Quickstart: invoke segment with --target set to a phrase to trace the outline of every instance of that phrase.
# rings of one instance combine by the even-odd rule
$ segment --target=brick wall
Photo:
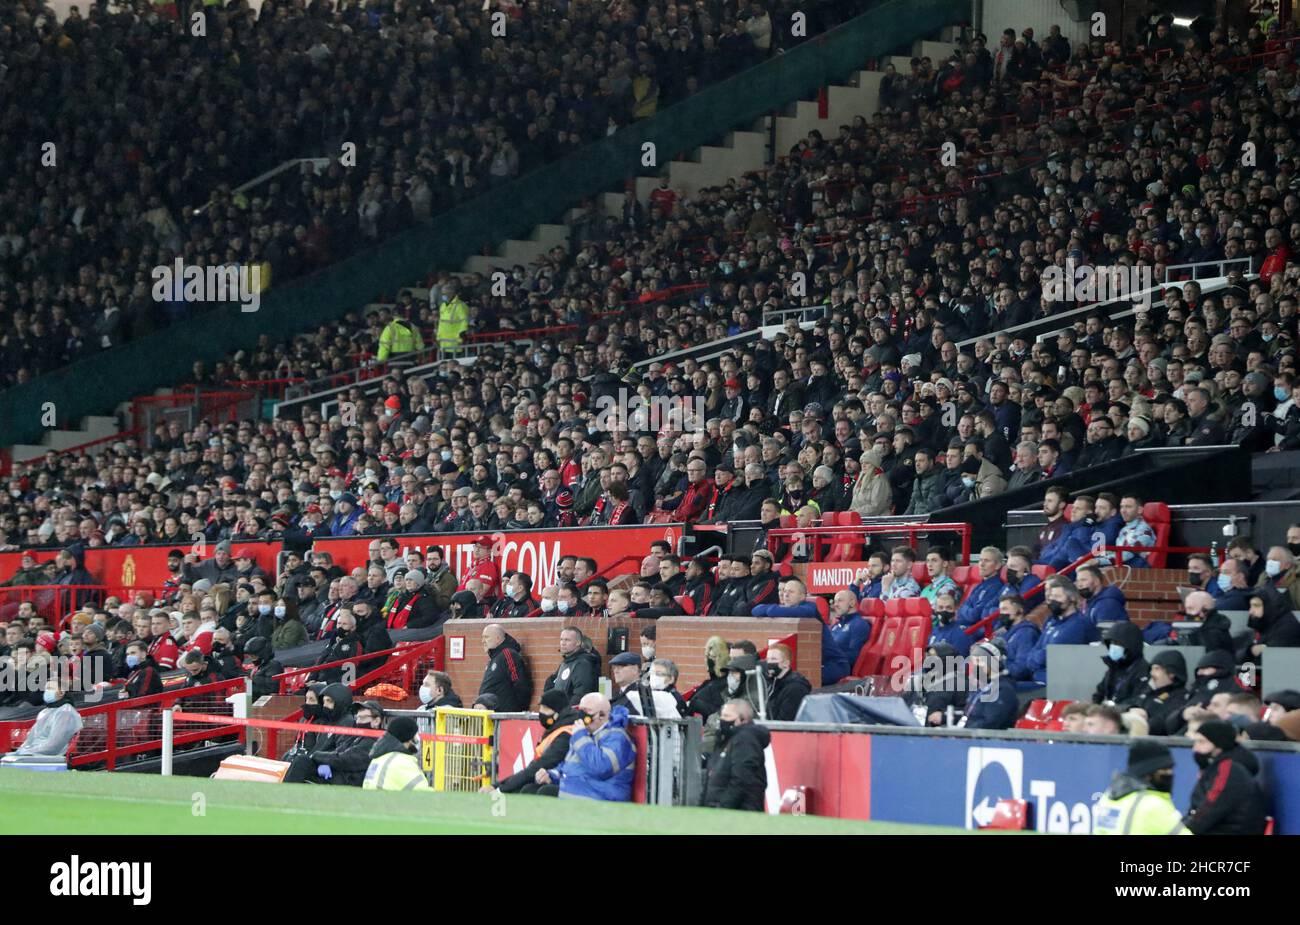
[[[534,690],[531,709],[537,706],[544,681],[560,663],[558,648],[560,631],[567,626],[576,626],[591,638],[602,660],[602,675],[609,676],[608,657],[605,653],[607,636],[611,627],[628,627],[630,649],[639,651],[639,635],[642,625],[657,622],[656,655],[676,662],[680,673],[678,688],[684,691],[706,679],[705,642],[716,634],[730,641],[749,639],[762,651],[769,641],[797,633],[796,668],[818,686],[820,682],[821,632],[819,621],[744,617],[718,617],[706,619],[684,616],[664,617],[654,621],[633,618],[545,617],[498,621],[504,630],[520,642],[524,659],[530,670]],[[488,660],[481,644],[482,629],[490,620],[460,620],[444,624],[450,654],[452,637],[464,636],[464,660],[446,660],[446,671],[452,678],[454,688],[468,707],[478,690]]]
[[[1128,569],[1111,567],[1102,570],[1108,585],[1122,580],[1121,589],[1127,601],[1127,611],[1132,621],[1140,625],[1156,620],[1169,620],[1181,609],[1181,601],[1177,589],[1178,584],[1187,585],[1187,572],[1180,569]],[[1128,580],[1123,580],[1126,571]]]

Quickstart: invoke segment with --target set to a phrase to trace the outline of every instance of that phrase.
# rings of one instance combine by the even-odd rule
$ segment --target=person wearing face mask
[[[55,757],[63,759],[73,738],[82,730],[84,724],[81,716],[68,698],[68,686],[70,679],[59,677],[62,672],[55,672],[47,683],[42,695],[43,708],[23,743],[13,752],[4,759],[4,763],[15,763],[27,756]]]
[[[963,717],[959,725],[968,729],[1007,729],[1012,727],[1018,714],[1018,698],[1015,686],[1010,680],[1005,668],[1005,653],[995,640],[982,640],[974,645],[965,662],[968,679],[966,689],[971,692],[967,699]]]
[[[754,723],[754,709],[748,700],[737,698],[725,701],[720,711],[717,732],[717,749],[708,757],[701,806],[763,812],[767,781],[765,751],[771,740],[770,732],[763,726]]]
[[[490,615],[492,619],[509,619],[526,617],[538,609],[538,602],[531,597],[532,577],[523,572],[508,572],[505,582],[505,596],[496,602],[491,609]]]
[[[363,790],[409,791],[432,789],[422,768],[419,755],[420,743],[417,722],[409,716],[399,716],[392,719],[385,730],[384,735],[374,742],[368,753],[369,760],[361,785]]]
[[[1295,557],[1286,546],[1273,546],[1268,550],[1264,573],[1257,582],[1257,587],[1271,587],[1287,597],[1290,610],[1300,610],[1300,570],[1295,569]]]
[[[1187,704],[1188,696],[1186,685],[1187,669],[1183,654],[1175,649],[1166,649],[1153,656],[1148,671],[1146,687],[1134,708],[1146,717],[1151,735],[1171,735],[1169,722],[1181,723],[1181,713]]]
[[[558,648],[562,659],[557,669],[544,681],[543,691],[558,690],[566,696],[568,704],[575,704],[586,694],[596,690],[600,669],[600,657],[591,650],[583,633],[576,627],[566,627],[560,632]]]
[[[538,788],[539,795],[557,795],[562,799],[584,799],[625,802],[631,799],[637,755],[636,748],[627,732],[628,710],[613,705],[601,694],[592,692],[584,696],[578,705],[579,719],[572,724],[568,751],[559,767],[547,771],[549,783]]]
[[[789,647],[782,644],[769,646],[763,669],[769,686],[766,701],[766,718],[783,721],[793,721],[803,700],[812,691],[812,685],[805,676],[793,670],[793,655]]]
[[[243,670],[230,631],[221,626],[214,631],[211,651],[209,657],[209,666],[223,681],[243,676]]]
[[[1259,768],[1258,759],[1237,742],[1237,730],[1229,723],[1213,719],[1202,724],[1191,736],[1193,756],[1201,772],[1191,794],[1188,811],[1182,821],[1194,835],[1261,835],[1266,830],[1267,802],[1255,776]]]
[[[275,602],[271,612],[275,624],[269,638],[275,651],[281,651],[306,644],[309,640],[308,632],[299,618],[298,602],[281,599]]]
[[[958,655],[965,657],[976,640],[976,636],[967,634],[964,627],[956,621],[957,608],[956,603],[957,596],[954,592],[946,591],[936,595],[933,604],[932,616],[933,630],[927,645],[945,644],[951,646]]]
[[[1039,640],[1029,659],[1034,672],[1032,680],[1041,685],[1047,682],[1047,646],[1055,644],[1070,644],[1081,645],[1085,643],[1089,625],[1087,619],[1080,610],[1081,597],[1075,585],[1066,579],[1054,579],[1046,592],[1049,615],[1043,626]]]
[[[630,714],[658,718],[679,718],[686,715],[688,708],[684,700],[675,688],[678,672],[675,664],[668,659],[657,659],[652,663],[644,681],[634,685],[626,691],[627,705]]]
[[[266,637],[254,637],[245,644],[243,651],[245,661],[250,668],[250,676],[252,684],[252,693],[255,698],[277,694],[279,690],[279,684],[275,677],[284,671],[282,664],[274,658],[274,650],[270,639]]]
[[[126,658],[126,665],[130,673],[119,696],[123,699],[139,697],[162,693],[163,686],[156,662],[150,657],[147,642],[136,640],[127,645]]]
[[[373,739],[346,733],[330,733],[318,734],[311,750],[292,759],[284,779],[286,783],[301,782],[350,786],[361,786]],[[346,685],[332,682],[320,693],[320,703],[315,715],[325,726],[380,728],[382,724],[382,709],[369,700],[354,709],[352,693]]]
[[[1106,647],[1106,654],[1101,658],[1107,667],[1107,672],[1096,688],[1092,697],[1093,703],[1109,703],[1122,712],[1137,704],[1148,688],[1149,666],[1143,656],[1143,642],[1141,629],[1129,621],[1121,621],[1109,625],[1100,639]]]
[[[1041,632],[1036,623],[1026,618],[1027,605],[1023,598],[1015,595],[1006,595],[999,602],[999,617],[994,636],[1001,639],[1006,653],[1005,666],[1009,676],[1019,689],[1029,689],[1036,686],[1032,679],[1032,669],[1030,665],[1030,655],[1036,647]]]
[[[364,652],[356,631],[356,617],[350,609],[342,609],[337,612],[335,629],[331,632],[327,647],[321,655],[319,664],[356,658]],[[342,679],[345,665],[323,669],[312,673],[311,678],[329,683],[337,682]]]
[[[538,719],[544,734],[534,750],[535,758],[517,772],[499,781],[496,789],[503,793],[515,793],[536,794],[540,788],[551,782],[547,772],[560,766],[568,753],[574,725],[581,717],[577,706],[570,704],[561,692],[552,689],[542,695],[538,710]]]
[[[1127,765],[1122,772],[1117,771],[1111,783],[1093,810],[1093,835],[1188,835],[1193,833],[1183,824],[1181,815],[1174,805],[1171,797],[1174,761],[1172,754],[1166,746],[1148,739],[1140,739],[1130,746]]]
[[[423,683],[418,692],[421,705],[419,709],[425,711],[434,711],[440,707],[454,707],[458,708],[462,706],[462,700],[454,690],[452,680],[449,675],[439,671],[428,671]]]

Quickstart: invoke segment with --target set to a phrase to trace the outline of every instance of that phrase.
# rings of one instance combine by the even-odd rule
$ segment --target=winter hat
[[[1174,761],[1171,751],[1167,746],[1148,739],[1140,739],[1129,748],[1127,774],[1140,778],[1159,770],[1174,767]]]
[[[412,581],[416,584],[417,588],[424,585],[426,578],[425,573],[419,569],[409,569],[404,576],[406,580]]]
[[[399,742],[406,743],[414,739],[418,734],[418,726],[415,720],[408,716],[399,716],[392,719],[387,727],[386,732]]]
[[[568,510],[572,508],[573,504],[573,497],[572,492],[567,489],[563,489],[557,493],[555,500],[557,507],[562,510]]]
[[[540,700],[540,704],[557,713],[564,711],[569,705],[569,700],[568,696],[558,689],[553,688],[544,693]]]
[[[1214,720],[1203,723],[1198,731],[1216,747],[1226,751],[1236,746],[1237,732],[1236,728],[1226,721]]]

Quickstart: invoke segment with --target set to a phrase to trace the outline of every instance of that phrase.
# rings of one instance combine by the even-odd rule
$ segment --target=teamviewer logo
[[[998,801],[1002,799],[1021,799],[1023,779],[1023,753],[1016,749],[971,747],[968,751],[967,763],[965,828],[976,829],[988,824],[993,818]]]

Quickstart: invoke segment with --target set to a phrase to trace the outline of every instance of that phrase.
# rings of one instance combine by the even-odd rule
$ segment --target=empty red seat
[[[857,539],[838,540],[830,545],[830,547],[824,561],[856,561],[860,559],[863,553],[863,543]],[[830,512],[824,515],[822,521],[823,526],[847,527],[860,526],[862,521],[859,514],[851,512]]]
[[[922,588],[928,586],[930,582],[930,577],[928,567],[924,561],[919,561],[912,564],[912,576]]]
[[[977,566],[956,566],[952,571],[951,576],[956,583],[964,588],[976,585],[980,583],[979,571]]]
[[[858,607],[858,612],[869,619],[873,619],[883,616],[885,611],[884,606],[886,603],[878,598],[868,598],[860,601]]]
[[[857,677],[864,677],[880,673],[887,652],[897,643],[902,631],[903,618],[899,616],[887,616],[876,621],[873,627],[872,639],[863,648],[855,665],[853,674]]]
[[[1044,564],[1036,564],[1031,566],[1031,571],[1034,576],[1040,579],[1040,581],[1044,581],[1050,576],[1055,574],[1056,570],[1053,566]]]
[[[811,599],[817,608],[820,617],[824,623],[830,624],[829,605],[825,597],[818,595],[811,596]]]
[[[902,617],[896,637],[892,641],[886,640],[879,673],[900,677],[911,674],[923,659],[925,646],[931,634],[931,622],[928,612],[928,603],[920,599],[920,604],[925,604],[926,614],[914,613]],[[912,606],[917,599],[901,601],[904,611],[921,609]]]
[[[1168,545],[1171,528],[1171,514],[1168,505],[1162,502],[1149,502],[1143,505],[1142,517],[1152,528],[1155,534],[1157,547],[1164,547]],[[1166,566],[1167,552],[1152,552],[1147,557],[1147,562],[1151,568],[1162,568]]]

